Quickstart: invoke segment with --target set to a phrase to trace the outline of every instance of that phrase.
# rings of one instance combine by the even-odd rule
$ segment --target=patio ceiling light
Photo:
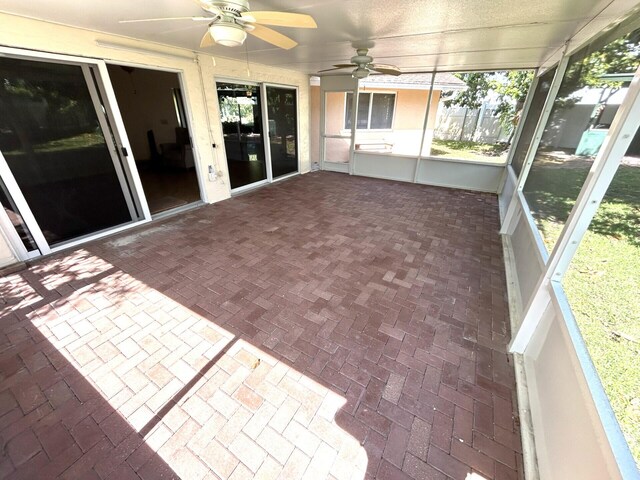
[[[242,45],[247,37],[247,33],[241,26],[231,23],[217,23],[209,26],[209,32],[215,43],[229,47],[233,47]]]
[[[363,66],[360,66],[354,70],[352,74],[353,79],[354,78],[361,79],[368,77],[370,72],[367,68]]]

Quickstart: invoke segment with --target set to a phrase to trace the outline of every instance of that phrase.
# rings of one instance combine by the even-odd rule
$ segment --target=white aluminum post
[[[266,85],[263,83],[258,86],[260,92],[262,116],[261,120],[263,124],[263,143],[268,182],[273,182],[273,176],[271,160],[271,148],[270,135],[268,111],[267,112],[268,107]]]
[[[563,57],[558,65],[547,96],[544,106],[537,124],[536,129],[529,147],[519,176],[517,185],[515,189],[507,210],[500,233],[503,234],[510,234],[513,228],[512,224],[519,204],[518,194],[523,188],[530,170],[552,109],[558,92],[560,88],[569,59],[568,55]]]
[[[325,146],[326,138],[325,119],[326,97],[326,92],[322,90],[322,87],[320,86],[320,120],[319,145],[319,169],[323,171],[324,170],[325,156]]]
[[[357,79],[356,87],[352,104],[352,114],[351,137],[349,155],[349,175],[354,175],[355,150],[355,145],[357,129],[358,111],[359,103],[360,81],[361,80]]]
[[[536,287],[534,295],[526,309],[521,326],[511,342],[510,349],[511,353],[523,353],[527,346],[540,321],[545,308],[550,300],[550,282],[561,280],[593,218],[640,124],[640,68],[638,68],[625,98],[616,115],[605,140],[595,160],[569,217],[546,265],[545,272]]]
[[[416,158],[416,166],[414,172],[413,184],[417,182],[422,155],[422,150],[424,146],[425,137],[428,126],[428,122],[430,113],[432,98],[433,91],[435,80],[436,72],[432,72],[432,76],[428,98],[423,126],[422,135],[420,143],[419,150],[418,154]]]

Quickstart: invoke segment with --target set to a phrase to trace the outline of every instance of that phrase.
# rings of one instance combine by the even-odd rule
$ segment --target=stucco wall
[[[416,90],[404,89],[400,90],[390,89],[381,89],[361,88],[360,93],[374,92],[387,93],[397,93],[393,124],[392,128],[395,130],[422,130],[429,92],[428,90]],[[327,99],[327,132],[334,132],[344,128],[345,102],[345,97],[344,93],[330,93]],[[434,129],[436,118],[441,91],[435,89],[432,98],[428,124],[428,129]]]
[[[197,61],[183,56],[195,55],[190,51],[137,40],[0,13],[0,45],[46,52],[122,62],[149,68],[155,67],[180,70],[183,75],[184,96],[191,122],[196,167],[204,189],[203,198],[208,202],[216,202],[230,197],[229,182],[215,86],[216,77],[297,86],[299,90],[299,149],[301,173],[310,171],[309,150],[309,79],[307,75],[293,71],[251,63],[249,72],[245,62],[203,54],[197,54]],[[110,48],[98,45],[96,40],[148,50],[144,52]],[[207,171],[210,164],[223,173],[222,178],[211,182],[207,178]],[[0,253],[6,251],[6,241],[0,237]],[[215,149],[211,148],[212,143],[219,146]],[[216,48],[216,52],[225,51],[221,48]],[[153,54],[152,50],[163,54]]]

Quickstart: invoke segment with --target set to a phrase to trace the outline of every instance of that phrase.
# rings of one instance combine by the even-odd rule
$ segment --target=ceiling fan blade
[[[207,31],[202,38],[201,42],[200,43],[200,48],[204,48],[213,46],[215,43],[208,30]]]
[[[402,72],[397,67],[392,65],[378,64],[372,64],[367,67],[371,70],[381,73],[389,75],[399,76]]]
[[[320,73],[332,71],[339,70],[347,68],[350,68],[354,66],[350,66],[348,67],[342,67],[326,69],[318,71],[318,73]]]
[[[264,26],[256,24],[254,29],[247,32],[249,34],[261,39],[278,47],[288,50],[296,46],[298,44],[294,40],[274,30]]]
[[[194,0],[194,4],[195,2],[199,7],[208,12],[218,15],[221,13],[221,9],[218,7],[214,5],[212,5],[210,1],[204,0]]]
[[[267,25],[300,28],[317,28],[317,24],[311,15],[284,12],[270,11],[256,11],[254,12],[245,12],[240,16],[250,22],[252,18],[255,23]]]
[[[165,17],[161,18],[151,18],[143,19],[123,20],[119,21],[120,24],[133,23],[149,22],[166,21],[181,20],[204,21],[212,21],[216,18],[212,17]]]

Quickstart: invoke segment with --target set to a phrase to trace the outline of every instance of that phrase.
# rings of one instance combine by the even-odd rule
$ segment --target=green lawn
[[[443,140],[434,139],[432,143],[431,152],[431,156],[435,156],[439,157],[470,160],[487,161],[498,163],[504,163],[506,159],[508,147],[503,144],[491,144],[467,141]]]
[[[640,167],[622,166],[619,169],[564,279],[564,287],[574,313],[610,401],[637,463],[640,465]],[[553,248],[587,175],[589,166],[585,164],[568,168],[545,166],[543,162],[535,162],[525,188],[525,194],[549,251]]]

